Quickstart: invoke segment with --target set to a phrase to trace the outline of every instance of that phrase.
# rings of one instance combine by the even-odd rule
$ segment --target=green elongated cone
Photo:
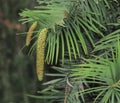
[[[42,81],[43,80],[44,66],[45,50],[45,43],[47,32],[48,31],[47,28],[43,28],[45,29],[42,29],[38,37],[37,44],[37,51],[36,64],[37,72],[38,80]]]

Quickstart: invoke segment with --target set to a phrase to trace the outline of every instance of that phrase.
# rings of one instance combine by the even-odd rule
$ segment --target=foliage
[[[68,1],[64,0],[60,1],[56,0],[37,0],[39,4],[34,10],[30,10],[26,9],[20,14],[23,18],[20,20],[24,23],[29,22],[33,22],[37,21],[39,24],[38,33],[32,37],[37,37],[40,30],[47,27],[48,31],[46,42],[46,46],[45,50],[46,52],[45,61],[48,68],[46,69],[53,69],[53,73],[45,73],[46,76],[51,79],[43,83],[44,89],[39,92],[41,95],[37,96],[31,95],[27,95],[30,97],[42,99],[47,99],[46,102],[53,103],[55,102],[60,103],[87,103],[90,101],[96,103],[99,101],[102,103],[109,103],[120,102],[119,86],[120,82],[119,72],[119,65],[120,57],[119,52],[120,46],[119,42],[120,34],[120,25],[119,18],[120,2],[117,0],[70,0]],[[31,48],[32,51],[36,45],[36,41]]]
[[[74,72],[72,76],[76,79],[79,77],[86,80],[87,83],[94,84],[94,86],[90,88],[85,89],[84,91],[79,91],[83,93],[83,94],[94,93],[96,97],[95,98],[94,102],[97,103],[99,101],[101,101],[101,103],[109,103],[120,102],[119,97],[120,97],[119,90],[119,78],[120,80],[119,74],[120,70],[119,69],[119,63],[120,53],[119,55],[120,50],[120,46],[119,41],[117,45],[110,49],[108,54],[107,52],[104,58],[99,56],[95,56],[91,59],[84,59],[85,63],[81,64],[78,64],[74,66],[76,67],[72,69]],[[98,94],[95,94],[96,93]]]

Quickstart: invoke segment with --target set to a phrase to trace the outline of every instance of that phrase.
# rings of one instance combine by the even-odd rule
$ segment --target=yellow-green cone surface
[[[29,46],[32,36],[33,32],[37,26],[37,25],[38,24],[36,20],[30,27],[28,31],[28,33],[26,39],[26,46]]]
[[[43,77],[44,70],[44,66],[45,52],[45,43],[48,29],[47,31],[47,28],[43,28],[45,29],[42,29],[38,37],[37,44],[37,57],[35,58],[37,58],[36,62],[37,74],[39,80],[42,81]]]

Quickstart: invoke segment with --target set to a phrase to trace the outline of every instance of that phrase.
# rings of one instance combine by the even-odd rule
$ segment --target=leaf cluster
[[[49,103],[55,103],[53,102],[62,103],[78,103],[88,103],[91,99],[91,102],[98,103],[98,101],[101,103],[120,103],[120,75],[119,77],[120,72],[119,67],[120,69],[119,61],[120,63],[120,27],[119,16],[120,4],[119,0],[71,0],[68,1],[64,0],[59,1],[57,0],[37,0],[39,4],[35,10],[24,10],[20,15],[24,17],[20,20],[24,22],[29,22],[38,21],[40,26],[41,26],[39,30],[44,27],[48,27],[49,31],[46,41],[46,56],[45,61],[49,64],[54,65],[59,64],[59,66],[50,67],[57,72],[53,73],[45,73],[47,77],[52,77],[57,78],[42,84],[48,87],[39,92],[43,95],[39,96],[35,96],[29,95],[28,96],[36,98],[45,99],[49,100]],[[34,44],[33,48],[36,45]]]

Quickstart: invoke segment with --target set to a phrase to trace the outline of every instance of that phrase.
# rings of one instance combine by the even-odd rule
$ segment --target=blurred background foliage
[[[33,7],[35,4],[35,0],[0,0],[0,103],[38,103],[38,101],[33,99],[28,98],[25,94],[29,93],[33,93],[36,91],[37,87],[36,88],[37,78],[35,74],[34,60],[32,56],[31,57],[27,55],[28,51],[25,50],[27,50],[26,47],[24,48],[22,52],[21,51],[25,42],[25,35],[23,34],[19,35],[19,34],[25,32],[23,31],[27,31],[28,28],[27,28],[29,24],[25,25],[20,25],[22,24],[18,21],[19,19],[19,11],[20,13],[22,9],[27,8],[33,8]]]

